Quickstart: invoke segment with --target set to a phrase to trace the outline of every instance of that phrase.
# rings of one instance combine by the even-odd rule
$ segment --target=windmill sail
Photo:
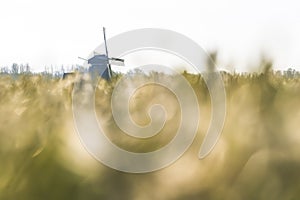
[[[103,27],[103,34],[104,38],[105,48],[107,58],[109,58],[107,46],[106,38],[105,27]],[[109,71],[108,69],[109,74],[109,78],[113,77],[112,76],[112,72],[110,63],[108,61],[108,67]]]

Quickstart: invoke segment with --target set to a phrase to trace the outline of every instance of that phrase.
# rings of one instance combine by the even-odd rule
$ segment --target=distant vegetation
[[[6,66],[4,67],[0,67],[0,74],[12,75],[17,76],[26,74],[28,75],[29,74],[33,75],[34,74],[39,74],[50,77],[57,78],[62,77],[65,72],[69,72],[82,71],[80,72],[87,71],[81,65],[61,66],[60,67],[56,66],[45,66],[44,69],[39,72],[33,72],[29,64],[21,64],[13,63],[10,68]]]
[[[227,111],[225,125],[220,139],[212,153],[203,160],[198,160],[197,155],[209,124],[211,111],[209,94],[201,76],[187,73],[183,74],[193,87],[198,98],[201,112],[201,119],[197,136],[190,149],[173,165],[157,172],[137,175],[122,173],[106,167],[94,160],[85,150],[80,143],[76,133],[72,116],[71,95],[75,79],[45,78],[44,74],[30,74],[30,68],[26,66],[12,67],[9,71],[1,70],[0,85],[0,200],[7,200],[77,200],[121,199],[140,200],[156,199],[173,200],[185,199],[238,200],[269,199],[288,200],[300,198],[300,134],[299,130],[300,114],[300,74],[293,70],[282,72],[273,72],[270,67],[264,67],[261,73],[233,74],[222,72],[227,98]],[[108,138],[123,148],[138,152],[153,150],[166,144],[175,135],[162,133],[146,141],[136,140],[122,134],[112,119],[110,108],[110,95],[119,76],[110,83],[100,80],[96,95],[97,114],[108,131]],[[161,104],[174,105],[168,108],[172,115],[167,122],[165,131],[176,129],[180,115],[179,108],[175,96],[165,89],[159,87],[145,89],[132,106],[133,118],[137,120],[148,120],[145,109],[150,104],[158,97]],[[21,74],[15,79],[12,74]],[[162,77],[168,75],[155,74]]]

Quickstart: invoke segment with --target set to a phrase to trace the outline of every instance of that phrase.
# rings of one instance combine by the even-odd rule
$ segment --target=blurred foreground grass
[[[203,160],[198,160],[197,155],[208,127],[211,115],[210,98],[204,82],[200,75],[184,74],[194,89],[198,98],[201,114],[199,130],[195,140],[191,147],[176,163],[160,171],[146,174],[126,174],[106,167],[93,159],[80,144],[73,122],[71,97],[73,80],[50,79],[40,76],[23,75],[16,79],[4,75],[0,76],[0,200],[71,199],[128,199],[139,200],[162,199],[166,200],[189,199],[228,199],[233,200],[246,199],[300,199],[300,193],[300,83],[300,79],[270,72],[261,74],[232,75],[226,73],[222,74],[225,85],[227,98],[227,111],[225,125],[220,139],[211,154]],[[148,86],[134,96],[130,106],[133,119],[142,124],[149,123],[146,106],[157,102],[165,105],[168,116],[166,125],[162,133],[148,140],[133,139],[123,134],[114,123],[110,110],[110,95],[116,80],[111,85],[100,80],[96,98],[97,113],[107,131],[107,136],[122,148],[138,152],[151,151],[163,146],[172,139],[174,130],[178,127],[180,116],[179,106],[174,95],[163,87]],[[155,76],[167,76],[159,73]]]

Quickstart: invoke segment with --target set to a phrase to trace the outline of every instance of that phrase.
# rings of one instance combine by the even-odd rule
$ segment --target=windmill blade
[[[77,58],[82,60],[89,61],[87,59],[80,57]]]
[[[122,62],[114,60],[110,60],[110,64],[116,66],[125,66],[124,62]]]
[[[107,44],[106,40],[106,36],[105,27],[103,27],[103,33],[105,46],[106,56],[109,57],[108,54]]]
[[[106,39],[105,27],[103,27],[103,32],[104,38],[105,48],[107,59],[109,57],[108,54],[107,44]],[[108,62],[109,73],[110,79],[112,76],[112,71],[110,63]]]
[[[117,58],[111,57],[113,58],[109,58],[110,60],[115,61],[123,62],[124,64],[124,59]]]

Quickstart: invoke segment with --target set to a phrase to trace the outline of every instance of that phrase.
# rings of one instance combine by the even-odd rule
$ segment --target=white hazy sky
[[[153,0],[149,1],[133,0],[118,1],[114,0],[84,0],[79,1],[73,0],[51,0],[47,1],[37,0],[0,0],[0,66],[11,66],[12,62],[21,63],[28,63],[36,69],[43,69],[45,65],[62,65],[81,64],[77,56],[87,57],[92,50],[102,42],[102,26],[106,26],[108,38],[123,32],[139,28],[161,28],[170,29],[181,33],[191,38],[207,50],[219,50],[219,66],[232,70],[229,66],[233,66],[237,71],[255,70],[254,65],[263,54],[274,60],[275,68],[285,69],[291,67],[300,70],[300,1],[257,0],[247,1],[229,0],[225,1],[209,0],[204,1],[176,0]]]

